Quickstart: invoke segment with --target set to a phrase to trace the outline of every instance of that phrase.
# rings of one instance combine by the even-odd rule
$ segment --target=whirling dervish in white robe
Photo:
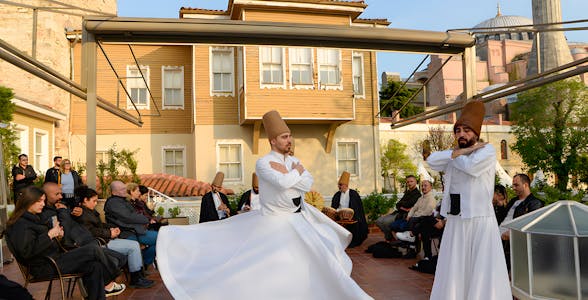
[[[278,299],[282,300],[337,299],[371,299],[350,276],[353,263],[344,251],[351,240],[351,234],[312,206],[304,204],[302,197],[312,186],[313,178],[307,169],[301,173],[295,166],[300,163],[295,157],[273,151],[259,159],[256,164],[256,173],[259,179],[259,198],[262,208],[218,221],[186,226],[165,226],[160,229],[157,242],[157,261],[160,274],[167,288],[175,299]]]

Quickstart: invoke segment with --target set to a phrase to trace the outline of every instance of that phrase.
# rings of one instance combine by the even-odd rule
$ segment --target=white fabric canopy
[[[512,186],[512,178],[504,169],[497,160],[496,163],[496,171],[499,177],[499,179],[501,184],[507,186]]]
[[[434,183],[434,179],[433,178],[426,169],[422,161],[419,161],[417,168],[417,172],[420,178],[420,180],[427,180],[431,182],[432,183]]]

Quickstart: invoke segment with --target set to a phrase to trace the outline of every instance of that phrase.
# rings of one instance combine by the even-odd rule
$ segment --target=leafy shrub
[[[172,208],[169,208],[168,211],[169,213],[171,218],[174,218],[180,215],[181,211],[182,210],[178,207],[176,206]]]
[[[373,192],[362,200],[365,213],[369,223],[374,223],[377,219],[379,217],[387,213],[390,208],[394,207],[398,199],[396,195],[393,195],[392,198],[386,198],[382,193]]]

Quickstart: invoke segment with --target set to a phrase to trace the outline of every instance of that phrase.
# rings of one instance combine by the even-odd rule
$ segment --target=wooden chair
[[[64,300],[72,297],[75,289],[75,285],[78,284],[82,297],[87,298],[87,293],[83,285],[82,278],[83,274],[79,273],[69,274],[63,274],[54,259],[48,256],[45,257],[53,268],[54,268],[56,275],[44,277],[34,277],[30,272],[28,265],[24,264],[12,246],[11,242],[7,238],[7,245],[9,249],[13,254],[25,281],[24,286],[26,289],[29,283],[49,282],[45,297],[46,300],[50,299],[53,281],[58,279],[60,283],[62,300]],[[67,279],[67,289],[65,289],[65,282]]]

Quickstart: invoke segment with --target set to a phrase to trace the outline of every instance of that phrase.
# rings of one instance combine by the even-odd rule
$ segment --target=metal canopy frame
[[[96,90],[97,50],[98,44],[117,43],[131,44],[136,43],[163,43],[186,44],[263,45],[298,46],[410,52],[420,53],[463,54],[464,66],[464,89],[471,95],[471,88],[475,83],[475,60],[475,54],[472,50],[476,41],[470,34],[455,32],[443,32],[367,27],[335,26],[230,20],[175,19],[149,18],[92,17],[84,17],[82,29],[82,86],[87,92],[87,138],[86,142],[87,182],[89,186],[95,186],[96,115]]]

